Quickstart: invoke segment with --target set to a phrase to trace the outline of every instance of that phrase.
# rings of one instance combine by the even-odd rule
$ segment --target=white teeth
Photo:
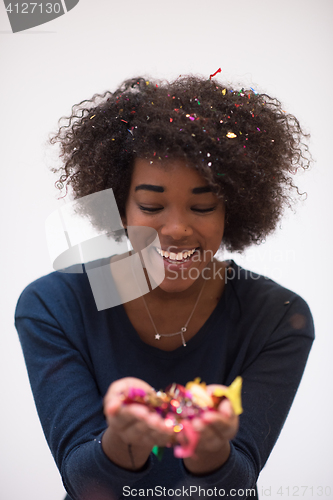
[[[196,250],[195,248],[189,251],[175,253],[173,252],[168,252],[158,248],[156,248],[157,252],[162,256],[167,259],[178,261],[180,261],[186,259],[192,255],[193,255]]]

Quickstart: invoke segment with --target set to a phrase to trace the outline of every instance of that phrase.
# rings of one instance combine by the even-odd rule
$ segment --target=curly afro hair
[[[213,80],[190,76],[170,82],[149,81],[141,77],[127,80],[113,93],[95,94],[92,99],[73,106],[71,115],[51,139],[51,143],[60,143],[63,166],[52,171],[62,174],[56,184],[59,189],[70,186],[75,199],[112,187],[121,215],[125,215],[125,206],[130,186],[132,169],[136,158],[148,159],[157,165],[166,159],[181,159],[200,172],[217,195],[223,199],[226,207],[226,223],[222,246],[232,251],[241,251],[252,243],[259,243],[275,229],[285,206],[291,206],[291,193],[294,188],[300,195],[292,177],[299,168],[308,169],[311,159],[307,146],[301,141],[305,136],[296,117],[283,111],[278,100],[251,90],[234,90]],[[93,214],[87,214],[96,226],[100,226],[99,221],[94,220]]]

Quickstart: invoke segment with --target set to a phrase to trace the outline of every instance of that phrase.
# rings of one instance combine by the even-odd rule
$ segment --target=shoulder
[[[245,269],[238,265],[234,262],[230,260],[226,277],[227,288],[228,290],[227,299],[230,303],[230,310],[233,317],[242,322],[261,325],[268,333],[284,323],[288,324],[300,333],[313,338],[314,334],[313,319],[308,305],[302,297],[265,276],[253,272]]]
[[[57,317],[60,311],[64,313],[69,312],[74,315],[77,309],[93,307],[94,303],[87,275],[81,268],[81,272],[77,269],[73,269],[69,268],[66,272],[55,271],[34,281],[25,288],[19,297],[15,313],[15,318],[29,317],[33,319],[38,319],[42,320],[51,316]]]

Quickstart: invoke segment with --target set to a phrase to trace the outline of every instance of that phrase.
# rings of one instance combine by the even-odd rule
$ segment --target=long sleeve
[[[34,398],[45,436],[62,477],[65,488],[73,500],[100,500],[117,498],[124,484],[131,485],[149,473],[150,465],[142,472],[133,472],[122,469],[113,464],[103,452],[101,444],[101,437],[106,428],[106,424],[103,413],[103,396],[96,384],[93,367],[87,351],[79,344],[85,342],[80,308],[76,307],[72,291],[60,286],[56,281],[52,290],[43,287],[43,283],[36,282],[26,289],[19,301],[16,313],[16,325],[24,354]],[[53,306],[58,313],[56,319],[49,307],[48,299],[50,295],[54,297]],[[77,332],[70,340],[64,332]],[[77,338],[78,344],[72,343]],[[60,303],[57,307],[57,296]]]
[[[255,488],[258,477],[281,431],[297,391],[314,337],[313,320],[307,304],[299,296],[292,294],[290,301],[282,299],[283,306],[276,308],[277,313],[272,315],[266,326],[266,335],[262,330],[263,325],[259,328],[254,327],[254,338],[251,343],[244,342],[237,354],[242,356],[244,360],[242,369],[238,374],[233,371],[235,363],[232,367],[226,383],[230,383],[237,374],[243,377],[242,402],[244,411],[240,418],[240,427],[236,437],[231,444],[231,452],[227,463],[213,474],[200,478],[199,483],[203,488],[223,488],[226,492],[241,489],[240,498],[244,498],[243,492]],[[194,478],[189,475],[186,483],[193,484]],[[243,347],[245,354],[239,352]],[[247,332],[251,337],[250,328]]]

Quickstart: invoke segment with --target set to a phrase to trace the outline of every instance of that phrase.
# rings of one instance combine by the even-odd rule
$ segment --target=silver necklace
[[[206,281],[204,281],[204,283],[200,291],[192,311],[184,326],[182,327],[181,327],[180,331],[174,333],[164,334],[160,334],[157,330],[156,326],[153,320],[149,310],[147,304],[143,295],[142,296],[143,301],[145,305],[147,312],[153,327],[155,331],[155,339],[159,341],[161,337],[170,337],[178,335],[180,335],[182,340],[182,343],[184,347],[186,346],[186,342],[184,336],[184,334],[187,330],[188,325],[192,317],[202,294]]]

